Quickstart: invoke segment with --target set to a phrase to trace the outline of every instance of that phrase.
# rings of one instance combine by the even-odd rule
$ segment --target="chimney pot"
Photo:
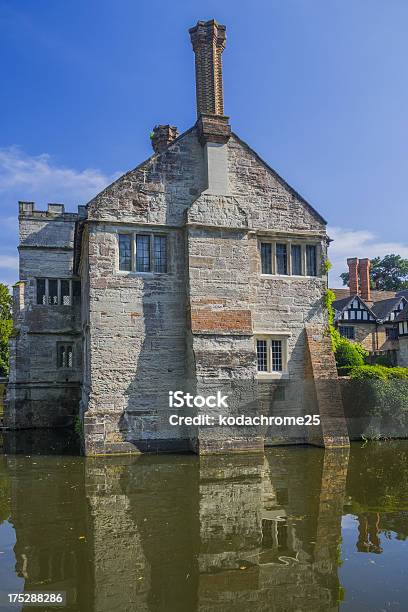
[[[177,127],[169,125],[156,125],[153,129],[151,136],[151,140],[153,149],[155,153],[162,153],[179,135]]]

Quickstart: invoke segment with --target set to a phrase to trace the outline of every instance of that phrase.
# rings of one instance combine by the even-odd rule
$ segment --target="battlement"
[[[40,211],[35,209],[35,202],[23,201],[19,201],[19,218],[27,218],[49,220],[68,221],[72,222],[81,219],[86,218],[87,214],[86,206],[82,205],[78,206],[78,212],[65,212],[65,208],[64,204],[56,203],[48,203],[47,210]]]

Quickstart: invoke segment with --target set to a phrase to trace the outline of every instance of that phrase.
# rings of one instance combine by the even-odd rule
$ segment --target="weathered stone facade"
[[[55,304],[37,304],[37,279],[67,280],[71,285],[74,278],[74,262],[73,253],[75,228],[79,218],[79,214],[65,213],[62,205],[50,204],[47,211],[36,211],[33,202],[19,202],[20,243],[19,248],[20,260],[19,281],[14,288],[14,333],[10,345],[10,376],[7,390],[8,408],[5,413],[5,425],[14,428],[73,426],[73,421],[78,411],[82,364],[81,318],[79,304],[74,304],[71,288],[69,305],[62,305],[60,291],[57,284]],[[74,346],[72,366],[68,368],[58,367],[58,347],[66,343]]]
[[[202,427],[173,427],[169,423],[168,391],[182,390],[205,395],[221,388],[230,395],[230,415],[245,412],[300,416],[304,414],[307,354],[306,327],[312,325],[323,334],[325,325],[323,297],[328,285],[324,269],[328,240],[325,220],[230,129],[228,118],[222,115],[220,75],[212,78],[198,70],[198,78],[210,79],[196,91],[205,91],[205,98],[219,100],[211,113],[199,105],[197,125],[175,139],[175,127],[157,126],[153,135],[154,155],[105,189],[72,219],[61,257],[62,273],[81,277],[81,310],[70,309],[66,331],[58,328],[58,340],[65,338],[63,332],[82,339],[82,365],[75,378],[76,389],[81,381],[80,417],[84,427],[85,451],[90,454],[192,449],[200,453],[263,449],[264,443],[305,442],[312,440],[307,426],[286,435],[260,429],[230,428],[215,431]],[[166,238],[167,267],[165,272],[125,270],[121,266],[120,239],[124,235],[130,236],[133,259],[137,236],[148,236],[150,246],[159,235]],[[279,344],[278,366],[262,372],[257,365],[257,337]],[[29,312],[35,300],[32,288],[21,311],[20,335],[15,339],[15,355],[33,330]],[[52,274],[32,258],[29,265],[23,259],[21,280],[33,287],[35,278]],[[342,427],[326,439],[320,427],[312,436],[321,443],[348,444]],[[68,226],[63,213],[60,221],[53,219],[47,245],[58,243],[59,223]],[[271,271],[262,270],[261,243],[268,244],[273,262]],[[51,347],[43,345],[39,366],[43,376],[51,355]],[[16,359],[13,366],[14,376],[28,375],[31,366]],[[278,274],[277,244],[285,249],[285,272]],[[46,250],[47,256],[35,245],[46,267],[61,250]],[[285,398],[276,403],[272,399],[278,386],[285,386]],[[198,44],[210,45],[211,37],[201,37],[201,43],[194,41],[197,62]],[[24,218],[20,221],[23,233],[32,236]],[[313,250],[314,269],[307,259],[308,248]],[[50,312],[52,307],[38,306],[34,311]],[[295,256],[299,258],[299,270],[293,274]],[[340,422],[343,417],[341,404],[336,404]],[[44,379],[54,382],[54,369]],[[76,364],[80,365],[80,352],[75,350]],[[221,63],[216,60],[212,70],[220,70]],[[214,21],[199,27],[214,28]],[[329,371],[336,378],[335,367]]]

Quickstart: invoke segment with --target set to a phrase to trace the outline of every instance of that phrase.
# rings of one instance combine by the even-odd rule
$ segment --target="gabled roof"
[[[317,210],[302,196],[281,177],[267,162],[261,158],[259,154],[255,151],[244,141],[234,132],[231,132],[232,136],[236,138],[242,146],[243,146],[275,177],[278,182],[294,196],[306,206],[319,220],[322,224],[327,225],[327,222]]]
[[[395,322],[399,322],[408,321],[408,302],[403,311],[396,317]]]
[[[395,297],[390,299],[386,299],[377,302],[372,306],[372,310],[377,318],[380,320],[384,320],[390,315],[392,311],[396,310],[398,306],[402,299],[406,300],[401,296],[399,297]]]
[[[335,310],[341,312],[345,310],[354,299],[354,298],[359,296],[352,296],[348,295],[348,297],[344,297],[344,298],[333,301],[332,305]]]
[[[397,292],[397,296],[401,296],[406,298],[408,301],[408,289],[404,289],[406,290],[402,290]]]
[[[348,297],[336,300],[332,303],[333,309],[341,314],[348,308],[356,298],[368,312],[376,319],[378,319],[376,315],[373,311],[361,297],[357,294],[353,295],[349,295]]]

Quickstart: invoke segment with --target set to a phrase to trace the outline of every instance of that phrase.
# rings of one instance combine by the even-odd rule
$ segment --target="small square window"
[[[339,332],[341,336],[348,339],[353,340],[355,339],[355,328],[352,326],[339,326]]]
[[[57,348],[57,367],[60,368],[69,369],[73,368],[73,345],[69,343],[58,343]]]
[[[257,367],[258,373],[269,373],[280,378],[282,374],[287,371],[287,342],[286,338],[281,338],[268,337],[264,338],[256,338]]]

